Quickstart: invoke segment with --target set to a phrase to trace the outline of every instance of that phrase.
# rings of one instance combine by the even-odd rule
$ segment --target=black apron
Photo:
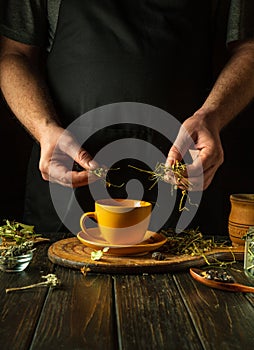
[[[170,113],[181,121],[190,116],[201,105],[208,93],[211,81],[211,1],[195,0],[151,0],[147,1],[139,0],[63,0],[60,7],[55,40],[47,61],[48,79],[49,86],[64,127],[66,127],[81,115],[98,107],[119,102],[139,102],[158,107]],[[43,180],[38,169],[40,151],[37,144],[33,149],[28,174],[25,213],[26,222],[33,223],[39,232],[64,230],[52,203],[49,188],[49,183]],[[87,140],[84,146],[93,156],[103,147],[113,140],[124,137],[133,137],[151,142],[166,155],[170,147],[170,143],[155,131],[147,128],[126,124],[101,130]],[[115,165],[123,170],[111,178],[112,183],[126,182],[134,176],[145,182],[147,177],[127,167],[126,161]],[[80,200],[83,210],[94,210],[94,201],[87,185],[86,187],[75,191],[75,196]],[[112,197],[127,197],[125,186],[121,188],[110,187],[108,191]],[[145,191],[143,198],[156,202],[156,185],[153,190]],[[63,189],[70,200],[66,210],[71,213],[71,189]],[[143,167],[144,165],[134,161],[134,165]],[[79,230],[79,223],[76,218],[76,230]]]

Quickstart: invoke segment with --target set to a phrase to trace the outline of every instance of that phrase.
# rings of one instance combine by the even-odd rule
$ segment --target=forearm
[[[50,97],[45,83],[38,70],[31,63],[25,55],[18,53],[10,53],[2,56],[0,61],[1,67],[0,83],[3,94],[9,106],[15,115],[24,126],[33,136],[39,143],[43,135],[52,127],[59,125],[54,107]]]
[[[218,77],[208,97],[202,107],[193,115],[206,119],[211,118],[219,131],[244,109],[252,100],[254,96],[254,41],[249,41],[236,46],[233,51],[230,59]]]

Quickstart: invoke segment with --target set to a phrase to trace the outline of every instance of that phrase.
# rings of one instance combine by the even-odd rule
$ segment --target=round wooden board
[[[89,271],[103,273],[131,274],[152,273],[159,273],[184,270],[190,267],[196,267],[205,265],[206,263],[203,257],[199,256],[178,256],[166,254],[167,258],[168,259],[160,261],[152,258],[152,251],[142,255],[120,256],[115,256],[104,253],[101,259],[97,261],[93,261],[91,258],[91,252],[94,250],[82,244],[76,237],[65,239],[56,242],[51,245],[48,250],[48,257],[51,262],[62,266],[76,269],[89,268]],[[236,247],[232,248],[217,249],[205,254],[208,261],[213,261],[214,258],[224,260],[243,260],[243,247]]]

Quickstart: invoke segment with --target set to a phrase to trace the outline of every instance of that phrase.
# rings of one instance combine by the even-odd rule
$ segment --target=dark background
[[[213,181],[208,190],[208,195],[209,201],[205,200],[202,204],[205,215],[201,214],[201,221],[208,222],[206,226],[210,227],[213,235],[228,235],[227,222],[230,210],[230,194],[235,193],[254,193],[254,177],[253,173],[254,155],[254,101],[223,130],[221,136],[224,149],[225,160],[223,165],[219,168]],[[25,183],[26,177],[26,171],[32,144],[32,138],[12,114],[5,102],[0,93],[0,157],[1,161],[0,182],[0,226],[3,219],[9,219],[22,220],[24,204]],[[211,58],[213,63],[214,77],[215,78],[224,65],[227,58],[224,41],[225,33],[221,35],[226,30],[223,21],[218,21],[218,35],[215,37],[213,54]]]
[[[1,189],[0,190],[0,225],[3,219],[11,219],[22,220],[23,210],[23,204],[25,185],[26,169],[31,149],[32,139],[26,131],[12,114],[2,97],[0,97],[0,157],[1,161],[0,182]]]

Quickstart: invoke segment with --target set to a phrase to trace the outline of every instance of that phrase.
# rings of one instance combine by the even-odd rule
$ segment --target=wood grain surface
[[[57,349],[68,350],[90,349],[115,350],[143,349],[176,350],[253,349],[254,329],[254,293],[229,292],[208,287],[193,279],[188,270],[161,274],[155,273],[125,274],[89,273],[84,276],[79,269],[73,269],[51,263],[47,256],[49,246],[60,240],[60,245],[64,244],[66,238],[73,238],[73,235],[52,233],[50,241],[38,245],[31,263],[26,270],[20,273],[0,273],[0,314],[0,350],[53,350]],[[40,282],[42,274],[55,273],[62,283],[56,288],[40,287],[6,294],[5,288],[22,286]],[[229,272],[238,283],[246,284],[251,282],[243,271],[243,265],[240,261],[229,265]],[[151,253],[142,257],[130,257],[134,260],[151,259]],[[102,261],[109,263],[114,257],[104,255]],[[235,256],[240,259],[240,253],[234,252]],[[128,261],[129,257],[119,259]]]
[[[89,268],[91,272],[108,273],[132,273],[157,273],[164,272],[185,270],[191,267],[198,267],[206,264],[206,260],[210,262],[214,262],[217,260],[224,261],[229,261],[233,260],[242,261],[244,253],[242,246],[236,247],[230,247],[215,249],[205,254],[206,259],[203,256],[196,256],[184,255],[178,256],[167,253],[163,253],[166,259],[164,260],[157,260],[152,256],[153,252],[147,252],[146,254],[125,256],[116,256],[104,253],[100,260],[96,261],[91,259],[91,253],[93,250],[80,242],[76,237],[72,237],[55,242],[48,248],[48,257],[51,262],[66,267],[75,268],[73,269]]]

